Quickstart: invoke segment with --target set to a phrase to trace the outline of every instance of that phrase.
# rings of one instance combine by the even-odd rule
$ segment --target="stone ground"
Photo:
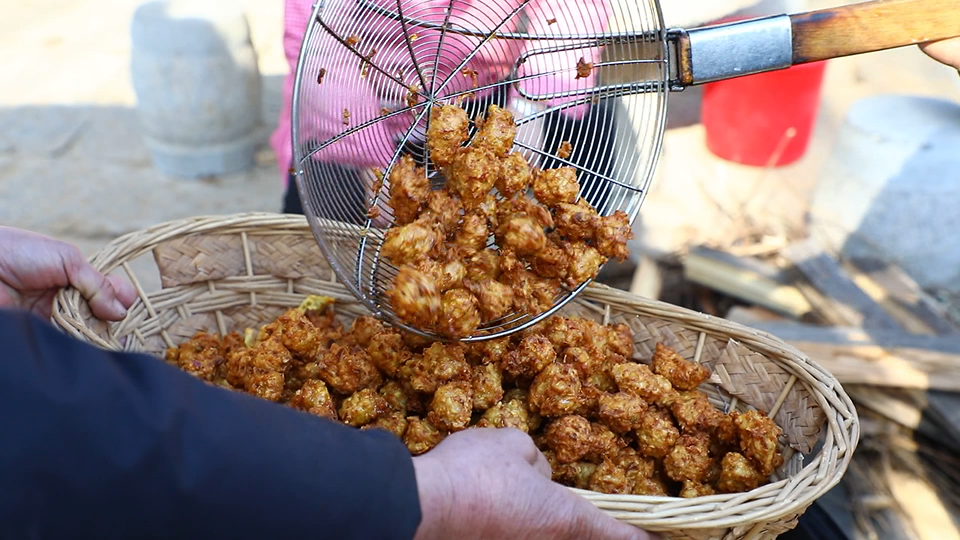
[[[242,173],[201,181],[165,177],[153,169],[148,153],[139,136],[134,110],[135,99],[128,73],[130,49],[129,23],[138,0],[4,0],[0,22],[0,58],[4,58],[4,75],[0,81],[0,223],[35,230],[76,243],[89,255],[118,235],[176,218],[247,211],[278,211],[283,188],[266,141],[279,110],[281,81],[287,70],[281,47],[282,1],[237,0],[247,11],[264,81],[264,124],[256,168]],[[823,105],[813,145],[807,157],[795,166],[767,171],[731,165],[712,157],[703,144],[703,127],[697,123],[698,90],[690,90],[671,99],[672,130],[668,130],[656,188],[647,200],[643,216],[646,230],[655,232],[659,243],[673,249],[689,241],[716,241],[737,232],[733,224],[747,217],[770,230],[802,227],[806,197],[817,178],[817,168],[831,144],[831,134],[852,102],[862,96],[887,92],[942,96],[960,99],[960,82],[955,73],[931,62],[913,48],[835,61],[828,68]],[[157,279],[147,275],[148,289],[157,286]]]

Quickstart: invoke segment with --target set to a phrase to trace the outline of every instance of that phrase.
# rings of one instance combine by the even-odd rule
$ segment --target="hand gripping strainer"
[[[926,42],[960,35],[960,3],[956,0],[883,0],[797,15],[783,15],[690,30],[665,29],[658,0],[322,0],[314,9],[301,49],[292,104],[296,180],[305,213],[320,246],[339,279],[378,317],[411,332],[437,339],[441,336],[406,323],[397,315],[385,293],[399,270],[379,255],[384,236],[394,217],[385,180],[403,156],[411,156],[435,188],[445,181],[432,164],[424,143],[433,106],[457,102],[473,119],[493,103],[512,111],[518,127],[513,148],[539,169],[570,165],[577,169],[581,196],[604,216],[623,210],[633,223],[643,201],[660,153],[669,93],[693,85],[784,68],[798,64]],[[539,314],[515,313],[486,324],[464,341],[497,338],[527,328],[555,312],[588,285],[588,281],[557,296],[552,308]],[[569,141],[572,153],[557,153],[558,146]]]

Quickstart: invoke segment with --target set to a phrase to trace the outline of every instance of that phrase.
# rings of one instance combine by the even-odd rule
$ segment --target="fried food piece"
[[[769,476],[778,467],[783,464],[783,457],[778,448],[778,439],[782,434],[782,430],[766,415],[758,411],[751,410],[744,413],[732,414],[739,433],[740,444],[743,455],[748,458],[762,475]]]
[[[681,392],[671,406],[671,410],[679,426],[683,432],[710,431],[718,425],[723,414],[709,402],[706,395],[701,392],[695,391]]]
[[[382,381],[382,376],[365,350],[357,348],[346,348],[335,343],[319,357],[318,362],[320,378],[336,391],[342,394],[352,394],[364,388],[379,386]]]
[[[586,459],[591,461],[598,462],[616,455],[629,444],[628,440],[616,434],[606,426],[597,422],[591,422],[593,449]]]
[[[655,372],[669,380],[673,387],[682,391],[694,390],[710,376],[709,369],[704,365],[685,359],[674,350],[658,342],[652,358],[652,365]]]
[[[597,390],[602,393],[612,393],[617,392],[617,385],[611,373],[612,367],[625,361],[622,357],[615,355],[602,356],[595,348],[592,353],[587,349],[579,347],[569,347],[564,352],[562,359],[563,363],[573,365],[577,370],[585,388],[589,387]],[[601,397],[597,394],[596,398]]]
[[[642,421],[648,407],[647,403],[642,398],[623,392],[612,394],[602,394],[598,400],[598,415],[601,421],[615,432],[622,434],[637,429],[642,425]]]
[[[407,428],[403,436],[403,440],[409,451],[416,456],[424,453],[435,447],[445,438],[446,434],[440,430],[428,421],[414,416],[407,418]]]
[[[585,78],[589,77],[591,73],[594,66],[593,63],[587,62],[582,56],[578,61],[576,67],[576,75],[575,79]]]
[[[403,440],[405,434],[408,426],[407,418],[401,413],[397,412],[392,412],[380,417],[370,424],[361,427],[361,430],[374,429],[383,429],[393,434],[400,439]]]
[[[466,265],[462,262],[463,258],[462,251],[458,249],[450,249],[444,261],[438,265],[437,286],[440,290],[446,292],[447,290],[459,288],[463,285],[463,281],[466,277],[467,273]]]
[[[628,217],[625,212],[618,210],[612,215],[599,218],[599,222],[595,232],[595,244],[600,253],[609,258],[615,258],[622,262],[628,257],[629,253],[627,242],[635,237]]]
[[[514,304],[514,293],[513,288],[492,279],[487,279],[477,282],[467,279],[463,281],[463,286],[477,298],[482,321],[487,322],[499,319],[510,312]]]
[[[454,242],[456,245],[462,248],[462,253],[468,256],[475,254],[486,247],[490,232],[487,227],[487,221],[485,217],[478,212],[474,211],[464,215],[463,220],[457,233]]]
[[[427,347],[433,343],[433,341],[423,336],[401,329],[396,329],[401,335],[405,345],[409,348],[412,353],[416,353]]]
[[[315,327],[307,316],[305,309],[295,308],[286,311],[273,322],[265,326],[260,333],[261,340],[272,333],[276,333],[284,347],[299,357],[305,359],[312,359],[323,342],[323,332]]]
[[[634,484],[632,494],[636,495],[651,496],[656,496],[661,497],[668,496],[668,492],[666,484],[659,474],[649,478],[643,478]]]
[[[625,470],[608,459],[604,459],[596,468],[590,477],[588,484],[588,489],[601,493],[614,494],[631,494],[633,490],[633,484],[630,480]]]
[[[498,158],[505,158],[512,148],[517,131],[517,127],[513,116],[510,112],[492,104],[488,107],[485,118],[479,124],[479,128],[471,145],[489,150]]]
[[[346,398],[342,403],[339,410],[339,416],[341,421],[346,424],[356,427],[360,427],[371,423],[386,413],[389,409],[388,405],[384,398],[371,388],[365,388]]]
[[[609,458],[611,462],[624,470],[631,486],[635,486],[639,483],[653,478],[656,473],[656,466],[654,461],[640,455],[637,450],[631,447],[626,447],[621,449]]]
[[[574,319],[554,316],[547,320],[542,333],[551,341],[558,353],[570,347],[580,347],[585,343],[584,328],[585,330],[584,319]]]
[[[246,380],[245,390],[252,395],[270,401],[279,402],[283,396],[285,388],[285,379],[283,373],[273,371],[253,372]]]
[[[497,219],[499,223],[502,223],[511,217],[524,215],[533,218],[537,224],[547,229],[554,228],[554,221],[551,211],[533,199],[521,194],[519,194],[499,204],[497,211]]]
[[[650,407],[642,419],[640,427],[635,432],[639,451],[646,456],[654,458],[662,458],[667,454],[679,438],[680,434],[669,412],[656,407]]]
[[[494,406],[503,398],[504,394],[502,379],[502,374],[497,364],[493,363],[489,363],[472,366],[473,409],[479,411],[484,411]]]
[[[438,190],[431,190],[426,200],[425,207],[421,214],[421,220],[428,221],[434,223],[439,227],[444,235],[449,235],[454,232],[461,217],[462,207],[460,201],[445,188]]]
[[[755,467],[753,463],[740,453],[730,452],[725,455],[722,460],[720,477],[716,486],[719,491],[726,493],[739,493],[749,491],[758,487],[766,482],[769,476],[763,474]]]
[[[505,428],[510,427],[518,429],[527,433],[531,431],[530,427],[531,423],[531,414],[527,406],[521,400],[507,400],[505,399],[485,411],[480,420],[476,423],[476,427]]]
[[[418,328],[430,328],[435,325],[441,311],[441,296],[435,281],[426,274],[409,266],[403,266],[399,271],[393,282],[393,287],[387,291],[387,295],[394,310],[399,317]]]
[[[370,344],[373,337],[385,331],[385,327],[380,321],[373,317],[369,316],[359,316],[353,322],[349,333],[350,341],[354,344],[362,348],[367,348]]]
[[[409,395],[400,382],[393,380],[388,380],[378,391],[379,395],[383,398],[388,408],[393,411],[400,413],[405,417],[407,412],[407,407],[409,399]]]
[[[588,419],[578,415],[561,416],[548,424],[545,430],[545,443],[555,454],[558,463],[571,463],[583,460],[595,447],[591,425]]]
[[[603,328],[606,334],[606,346],[609,351],[615,354],[620,355],[624,358],[631,358],[634,352],[634,340],[633,333],[628,325],[620,323],[621,324],[610,324]]]
[[[530,378],[534,377],[549,365],[556,361],[557,356],[554,348],[546,337],[534,334],[523,338],[515,350],[505,353],[501,360],[501,367],[509,376]]]
[[[335,420],[339,419],[334,402],[330,394],[326,385],[320,380],[307,380],[289,401],[289,405],[296,409],[302,410],[315,415],[328,418]]]
[[[650,404],[655,404],[663,406],[670,406],[679,394],[672,387],[667,379],[660,375],[655,374],[647,365],[628,362],[612,367],[611,372],[619,389],[642,398]]]
[[[586,200],[581,198],[575,203],[561,203],[556,206],[554,213],[554,219],[557,231],[563,236],[572,241],[585,240],[593,240],[597,234],[597,230],[600,224],[600,217],[597,212]]]
[[[467,344],[466,349],[467,358],[473,363],[481,364],[498,363],[503,355],[508,351],[511,346],[510,337],[493,339],[474,342]]]
[[[466,278],[474,282],[481,282],[485,280],[496,280],[500,275],[500,256],[494,249],[484,249],[469,258],[466,265]]]
[[[392,378],[398,375],[400,368],[413,356],[406,347],[400,334],[393,331],[386,331],[373,335],[370,339],[366,350],[371,360],[376,367]]]
[[[493,193],[488,193],[476,206],[474,209],[484,216],[487,220],[490,230],[496,230],[499,224],[498,218],[499,218],[498,210],[499,206],[499,202]]]
[[[426,134],[426,141],[432,161],[441,169],[448,167],[452,162],[463,143],[468,139],[468,133],[469,119],[466,112],[463,108],[452,105],[438,105],[432,109],[430,117],[430,124]]]
[[[276,402],[280,400],[285,388],[285,380],[284,375],[289,367],[292,360],[292,354],[283,345],[277,336],[272,336],[258,343],[248,358],[247,374],[244,387],[247,392],[257,397]]]
[[[458,381],[439,386],[433,397],[427,419],[433,425],[448,431],[458,431],[466,428],[470,421],[473,409],[473,387],[471,382]]]
[[[400,369],[400,377],[408,382],[413,390],[427,394],[434,393],[440,385],[455,381],[469,381],[472,373],[470,367],[465,358],[463,347],[458,344],[433,343],[420,355],[416,355]]]
[[[547,278],[563,279],[567,277],[567,273],[571,263],[568,259],[568,255],[558,244],[548,238],[543,248],[534,254],[531,261],[531,270],[540,277]]]
[[[679,496],[683,498],[692,498],[717,494],[712,486],[689,480],[684,480]]]
[[[512,152],[501,162],[500,166],[499,175],[495,185],[498,191],[505,197],[509,198],[518,193],[524,192],[531,184],[533,176],[530,166],[526,159],[520,153]]]
[[[216,335],[205,332],[198,332],[194,337],[176,347],[168,349],[166,356],[167,361],[173,363],[182,370],[202,380],[212,381],[220,365],[226,362],[226,358],[222,355],[220,339]]]
[[[601,266],[606,263],[607,259],[591,246],[583,242],[566,243],[562,246],[567,256],[568,265],[566,271],[565,283],[571,287],[575,287],[588,280],[596,277],[599,273]]]
[[[550,417],[557,417],[571,414],[579,410],[583,402],[583,395],[581,383],[578,374],[572,366],[552,362],[537,375],[530,386],[529,401],[532,410],[543,416]]]
[[[555,207],[562,203],[574,204],[578,200],[580,187],[577,181],[575,168],[570,167],[559,167],[561,168],[543,170],[536,175],[533,181],[533,189],[536,199],[541,203],[549,207]]]
[[[461,199],[466,209],[473,209],[482,203],[494,186],[499,174],[499,161],[496,155],[486,148],[479,146],[471,146],[463,149],[457,154],[449,168],[446,175],[449,188]]]
[[[559,280],[542,278],[525,269],[519,264],[507,263],[510,259],[516,260],[511,256],[504,256],[502,266],[501,283],[508,285],[514,290],[514,310],[521,312],[536,315],[550,309],[556,300],[564,292]]]
[[[429,183],[422,168],[417,166],[411,156],[405,154],[397,162],[391,171],[389,178],[390,205],[393,210],[395,221],[399,226],[411,223],[418,217],[422,205],[427,199],[430,192]]]
[[[498,245],[502,248],[509,249],[522,256],[535,254],[544,248],[547,242],[547,236],[542,226],[533,218],[524,214],[512,216],[501,222],[496,234]]]
[[[590,478],[596,469],[598,465],[587,462],[559,463],[556,459],[553,451],[548,450],[543,452],[551,466],[552,472],[552,480],[562,484],[580,489],[589,489],[588,486]]]
[[[386,234],[381,249],[381,255],[397,266],[414,263],[428,256],[442,240],[434,228],[421,221],[415,222],[389,229]]]
[[[451,338],[459,338],[472,335],[480,325],[481,319],[477,298],[466,289],[453,289],[444,293],[442,297],[439,324],[440,333]]]
[[[664,469],[668,477],[675,481],[679,482],[687,480],[702,483],[710,470],[713,460],[709,454],[710,439],[708,435],[704,433],[683,434],[663,459]]]

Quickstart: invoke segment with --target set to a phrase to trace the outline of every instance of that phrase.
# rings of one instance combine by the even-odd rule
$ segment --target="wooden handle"
[[[791,16],[793,27],[793,64],[800,64],[924,43],[941,39],[960,36],[960,0],[877,0],[841,7],[810,12]]]

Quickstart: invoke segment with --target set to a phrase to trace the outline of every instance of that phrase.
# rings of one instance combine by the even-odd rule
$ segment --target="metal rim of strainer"
[[[439,2],[396,0],[322,0],[315,5],[302,42],[293,89],[292,115],[293,171],[305,214],[320,248],[340,282],[379,319],[420,336],[447,341],[445,337],[411,326],[394,314],[384,293],[397,269],[379,258],[379,245],[386,230],[375,227],[376,217],[367,208],[375,208],[387,219],[393,214],[384,196],[385,186],[368,198],[376,183],[365,169],[379,167],[387,174],[403,153],[418,152],[433,103],[450,103],[460,95],[511,86],[523,97],[531,94],[522,87],[535,79],[521,69],[536,62],[537,50],[582,55],[582,51],[615,45],[624,48],[624,59],[593,59],[595,70],[604,82],[572,89],[565,97],[599,112],[572,129],[561,116],[548,114],[569,108],[571,104],[555,104],[518,117],[517,149],[535,166],[550,162],[578,167],[582,196],[604,216],[623,209],[633,224],[649,188],[660,153],[665,128],[669,77],[667,34],[657,0],[577,2],[566,0],[547,0],[540,16],[549,17],[549,5],[557,6],[547,29],[563,16],[581,22],[598,13],[583,13],[583,9],[602,2],[614,13],[607,19],[627,29],[579,34],[503,30],[511,21],[519,20],[533,1],[475,0],[485,8],[472,15],[459,11],[461,2],[447,0],[441,17],[429,17]],[[462,68],[480,56],[481,46],[532,43],[533,51],[511,52],[508,45],[497,50],[514,69],[492,83],[442,93],[450,86],[469,78]],[[387,131],[383,124],[411,112],[416,115],[387,154],[376,155],[377,140],[361,140],[365,162],[352,171],[337,162],[340,141]],[[474,335],[460,339],[466,342],[499,338],[519,332],[558,312],[594,280],[589,280],[564,293],[549,310],[534,316],[515,313],[479,328]],[[576,162],[578,146],[569,160],[560,160],[544,145],[543,134],[552,134],[555,142],[583,137],[587,153],[579,156],[607,166],[607,175]],[[371,115],[368,110],[352,111],[338,105],[375,88],[382,107]],[[627,65],[652,64],[656,76],[607,84]],[[411,89],[400,81],[420,83],[422,100],[413,108],[405,103]],[[429,84],[422,63],[412,60],[433,49]],[[471,118],[494,100],[483,96],[471,112]],[[610,131],[611,125],[615,133],[603,140],[590,134],[590,129]],[[434,185],[439,175],[418,155],[418,165],[424,165]],[[351,194],[345,187],[358,180],[364,191]],[[333,157],[328,161],[312,159],[328,148]],[[337,130],[330,126],[342,108],[342,125]],[[641,123],[639,131],[620,122],[625,118],[632,124]],[[638,100],[627,105],[622,98],[639,95]],[[319,141],[310,131],[324,133],[328,136]],[[565,65],[560,71],[576,71],[576,65]],[[537,119],[545,123],[540,130],[524,128],[538,125]],[[634,144],[616,143],[619,135]],[[394,66],[407,66],[406,72],[395,72]],[[352,246],[340,245],[344,238],[352,239]],[[588,188],[584,173],[595,180]],[[614,117],[616,106],[627,109]],[[498,6],[507,12],[496,18]],[[461,21],[478,18],[472,26]],[[360,44],[349,38],[363,35]],[[607,163],[602,158],[607,150],[611,157]],[[529,14],[521,24],[531,25]],[[393,31],[381,31],[392,22]],[[439,85],[437,72],[445,72]],[[610,117],[602,124],[605,109]],[[359,162],[360,152],[350,156]]]

